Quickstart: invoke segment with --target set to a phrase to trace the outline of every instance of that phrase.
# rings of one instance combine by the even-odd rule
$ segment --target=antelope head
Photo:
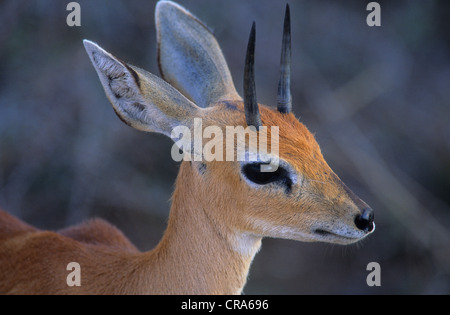
[[[255,146],[245,145],[244,160],[233,159],[192,159],[182,162],[173,199],[171,217],[182,208],[189,208],[186,215],[207,217],[208,224],[231,243],[232,248],[242,251],[243,245],[237,240],[248,239],[258,240],[264,237],[276,237],[310,242],[317,241],[341,244],[348,244],[363,239],[375,229],[372,209],[352,192],[339,178],[327,164],[313,135],[293,114],[290,84],[291,40],[289,7],[287,5],[284,25],[277,107],[258,104],[256,95],[254,65],[256,32],[254,23],[251,30],[245,61],[243,98],[237,93],[227,64],[215,37],[200,21],[184,8],[170,1],[158,1],[156,12],[159,69],[164,80],[141,69],[121,61],[94,43],[85,40],[86,49],[117,115],[127,124],[142,131],[157,132],[170,137],[176,142],[180,140],[180,135],[173,132],[176,127],[186,128],[194,134],[197,120],[201,119],[201,131],[206,138],[213,138],[210,127],[215,127],[225,135],[229,127],[250,128],[245,138],[255,135],[264,140]],[[267,152],[259,150],[260,145],[274,146],[278,149]],[[223,147],[225,156],[227,147],[224,140],[216,149]],[[262,166],[273,165],[276,160],[276,167],[266,169]],[[185,146],[183,150],[192,151]],[[264,131],[268,137],[262,137]],[[237,148],[238,140],[233,147]]]

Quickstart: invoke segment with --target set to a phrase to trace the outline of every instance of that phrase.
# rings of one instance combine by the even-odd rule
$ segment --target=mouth
[[[357,242],[361,240],[371,233],[358,232],[354,231],[343,231],[335,232],[319,228],[312,231],[315,236],[316,236],[318,241],[341,244],[345,245]],[[375,229],[374,227],[371,232]]]

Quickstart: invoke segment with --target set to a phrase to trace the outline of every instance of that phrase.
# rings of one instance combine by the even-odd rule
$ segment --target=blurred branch
[[[384,64],[376,64],[360,72],[357,76],[340,88],[329,94],[323,95],[325,104],[337,102],[342,106],[327,106],[327,110],[319,117],[326,117],[326,122],[332,122],[336,123],[351,118],[351,116],[370,104],[376,98],[391,89],[394,83],[390,76],[382,76]],[[332,98],[329,102],[327,98]]]
[[[308,66],[306,75],[314,85],[314,89],[304,89],[303,92],[312,110],[324,123],[330,136],[340,147],[350,161],[354,164],[366,186],[374,193],[396,219],[409,230],[412,236],[424,247],[431,251],[434,260],[445,273],[450,273],[450,234],[442,224],[428,212],[415,196],[411,189],[412,184],[410,179],[394,166],[388,165],[371,141],[350,117],[357,109],[368,104],[378,96],[386,92],[394,86],[394,79],[387,75],[383,75],[383,67],[377,66],[363,72],[355,79],[335,93],[330,88],[311,58],[304,57]],[[439,203],[448,214],[450,210],[443,203],[435,200],[429,202]],[[417,182],[414,188],[424,190]],[[426,198],[437,199],[429,193]],[[339,121],[339,128],[335,127]],[[393,173],[401,175],[396,177]],[[354,104],[358,101],[362,104]]]

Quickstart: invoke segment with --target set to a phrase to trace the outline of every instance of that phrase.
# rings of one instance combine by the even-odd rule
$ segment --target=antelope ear
[[[181,6],[171,1],[159,1],[156,6],[155,16],[157,33],[158,49],[158,61],[162,77],[200,107],[207,107],[221,100],[239,100],[243,99],[237,93],[227,64],[217,41],[213,35],[202,22]]]
[[[190,101],[170,85],[154,75],[136,67],[127,64],[106,51],[96,44],[88,40],[84,40],[84,44],[87,52],[96,70],[107,96],[119,118],[129,125],[139,130],[150,132],[156,132],[164,134],[170,137],[173,129],[178,126],[185,126],[190,129],[193,125],[193,119],[200,115],[201,109]]]

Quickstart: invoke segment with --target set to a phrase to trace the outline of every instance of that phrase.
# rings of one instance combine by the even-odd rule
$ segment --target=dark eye
[[[286,193],[290,193],[292,186],[292,181],[287,170],[280,166],[279,165],[277,170],[273,172],[261,172],[261,163],[252,163],[242,166],[242,172],[246,178],[255,183],[259,185],[264,185],[272,183],[276,183],[285,186],[286,190]]]

